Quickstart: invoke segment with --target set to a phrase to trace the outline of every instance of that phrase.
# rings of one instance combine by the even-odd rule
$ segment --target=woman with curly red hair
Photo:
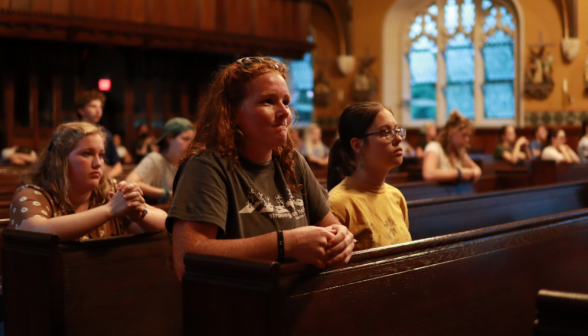
[[[292,119],[290,96],[286,82],[287,67],[282,63],[265,57],[247,57],[239,60],[220,71],[211,85],[195,126],[195,136],[180,166],[174,182],[174,197],[165,226],[173,235],[174,263],[179,278],[184,274],[183,258],[186,253],[204,254],[254,259],[283,261],[287,257],[322,267],[336,267],[347,263],[353,250],[353,237],[346,227],[340,224],[330,211],[325,190],[319,185],[304,159],[294,148],[289,129]]]

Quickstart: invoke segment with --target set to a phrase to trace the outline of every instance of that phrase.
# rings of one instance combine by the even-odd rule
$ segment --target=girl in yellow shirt
[[[356,238],[355,250],[364,249],[408,242],[412,240],[408,227],[408,215],[406,201],[399,190],[385,183],[386,176],[391,169],[400,165],[403,160],[401,141],[406,137],[406,131],[399,127],[391,110],[376,102],[357,103],[345,109],[340,118],[339,127],[340,138],[336,141],[330,152],[328,177],[329,201],[332,211],[342,224],[346,225]]]

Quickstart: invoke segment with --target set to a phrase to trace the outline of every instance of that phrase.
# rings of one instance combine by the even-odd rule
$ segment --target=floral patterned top
[[[18,230],[23,221],[33,217],[43,217],[47,219],[72,214],[58,210],[49,194],[43,189],[35,185],[30,185],[19,186],[14,195],[10,207],[10,222],[7,228]],[[131,221],[126,218],[115,218],[81,237],[76,240],[80,241],[84,241],[92,239],[109,238],[109,237],[127,235],[127,228]],[[112,179],[113,191],[116,191],[116,183]]]

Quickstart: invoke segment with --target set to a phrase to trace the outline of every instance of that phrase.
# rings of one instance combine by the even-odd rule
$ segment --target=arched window
[[[384,102],[393,106],[394,88],[400,91],[403,125],[416,126],[433,121],[443,124],[451,110],[456,109],[480,126],[501,126],[507,124],[515,124],[520,112],[520,83],[518,79],[520,70],[519,53],[520,37],[515,7],[512,2],[501,0],[430,0],[406,2],[396,10],[413,13],[405,16],[404,23],[397,24],[397,30],[405,37],[400,49],[402,61],[399,70],[393,65],[384,68],[384,76],[395,76],[401,83],[384,82]],[[395,37],[393,24],[384,24],[384,40]],[[384,58],[393,62],[395,58],[385,54],[394,52],[393,44],[384,41]],[[399,15],[389,15],[387,21],[396,19]]]
[[[313,119],[313,115],[312,115],[314,107],[313,103],[314,91],[314,75],[312,55],[311,52],[306,52],[301,60],[290,59],[286,59],[279,57],[271,57],[284,63],[291,69],[288,78],[288,85],[291,97],[290,105],[297,111],[298,117],[297,123],[303,126],[311,123]]]

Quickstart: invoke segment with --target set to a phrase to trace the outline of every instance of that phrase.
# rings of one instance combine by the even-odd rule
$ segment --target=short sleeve
[[[159,166],[157,166],[153,155],[158,155],[160,154],[151,153],[144,157],[135,168],[133,171],[135,173],[140,177],[143,182],[151,186],[153,182],[153,178],[156,174],[160,174],[159,170]]]
[[[327,192],[319,183],[305,160],[300,153],[297,153],[298,157],[296,164],[298,164],[304,180],[304,190],[308,204],[305,205],[309,214],[309,225],[315,225],[320,221],[329,213],[330,209],[328,202],[328,196]]]
[[[323,146],[324,151],[324,155],[325,157],[329,156],[330,151],[329,147],[325,146],[327,145],[322,144]]]
[[[349,215],[345,205],[349,204],[349,199],[342,195],[339,189],[341,187],[339,186],[334,187],[329,193],[329,197],[328,202],[330,206],[330,210],[333,214],[339,221],[342,224],[348,227],[350,223],[349,219]]]
[[[443,150],[441,146],[438,142],[434,141],[432,141],[428,143],[424,150],[425,154],[429,152],[433,152],[440,156],[443,154]]]
[[[541,156],[541,159],[547,161],[554,161],[559,162],[563,160],[563,155],[558,152],[554,147],[549,146],[544,149]]]
[[[226,232],[226,224],[228,213],[228,196],[227,192],[228,178],[223,172],[220,166],[212,162],[195,157],[192,157],[181,166],[176,175],[173,188],[174,195],[166,222],[166,227],[169,232],[173,232],[173,225],[176,219],[194,222],[205,222],[214,224]]]
[[[302,145],[301,145],[299,154],[303,156],[304,158],[308,157],[308,152],[307,148],[306,143],[302,143]]]
[[[505,149],[501,144],[497,144],[494,151],[494,159],[497,160],[503,160],[503,154],[505,151]]]
[[[53,217],[53,211],[50,202],[42,192],[32,187],[24,187],[17,190],[13,197],[9,210],[10,214],[10,227],[17,230],[24,220],[34,217],[42,217],[48,219]]]

